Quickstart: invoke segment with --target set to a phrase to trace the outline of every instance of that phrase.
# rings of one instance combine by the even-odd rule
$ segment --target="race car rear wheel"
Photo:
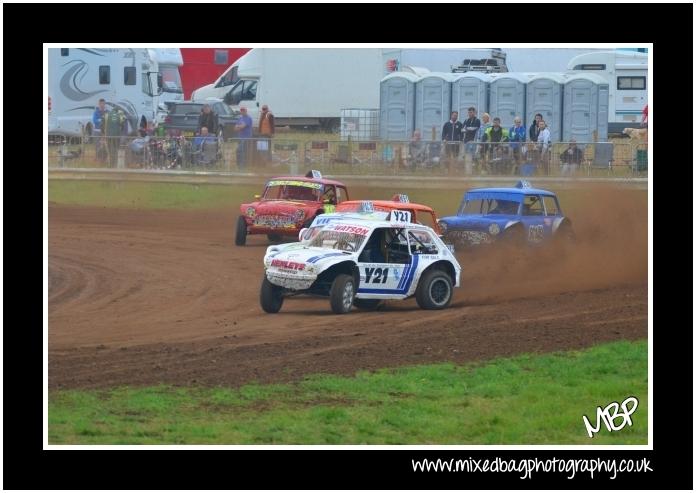
[[[263,310],[268,313],[276,313],[280,311],[283,303],[282,288],[271,283],[264,274],[260,292],[260,303]]]
[[[346,274],[340,274],[335,277],[332,283],[330,291],[330,303],[333,313],[340,314],[348,313],[353,306],[355,294],[355,282],[353,276]]]
[[[434,310],[446,308],[451,302],[453,292],[452,281],[450,277],[447,273],[440,270],[431,270],[425,272],[419,282],[416,292],[416,299],[419,307],[423,309]]]
[[[267,237],[269,241],[274,242],[278,242],[282,241],[282,235],[276,234],[268,234]]]
[[[235,243],[237,246],[241,246],[245,245],[246,241],[247,233],[247,226],[244,217],[239,216],[237,221],[236,230]]]
[[[382,302],[382,300],[366,299],[359,299],[355,298],[353,302],[353,305],[358,308],[364,310],[374,310],[378,308]]]

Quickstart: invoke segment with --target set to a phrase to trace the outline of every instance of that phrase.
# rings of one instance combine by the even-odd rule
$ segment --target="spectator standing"
[[[103,124],[108,112],[106,106],[105,99],[101,98],[98,102],[98,106],[94,110],[92,117],[92,134],[103,135]],[[97,160],[100,162],[104,162],[107,158],[107,146],[103,139],[97,138],[95,144],[95,149]]]
[[[101,132],[104,119],[108,111],[106,107],[105,99],[101,98],[98,102],[98,106],[94,110],[92,118],[93,131],[97,131]]]
[[[539,123],[539,134],[537,140],[537,145],[540,151],[540,160],[542,164],[547,165],[548,163],[548,159],[551,142],[551,133],[544,120],[540,120]]]
[[[270,163],[272,159],[271,148],[271,139],[273,138],[275,131],[274,115],[269,110],[268,105],[262,105],[259,121],[258,134],[265,139],[263,139],[258,141],[259,150],[262,157],[262,161],[266,164]]]
[[[236,152],[238,168],[244,168],[247,164],[249,141],[252,137],[253,122],[251,118],[247,113],[247,108],[242,106],[240,109],[241,114],[235,127],[239,140]]]
[[[463,127],[462,123],[458,121],[458,112],[454,110],[451,114],[450,120],[443,125],[441,140],[447,144],[445,144],[446,156],[450,159],[456,159],[459,153],[460,145],[463,135],[462,136]]]
[[[492,126],[490,120],[490,116],[486,111],[481,117],[481,125],[477,134],[476,140],[480,143],[484,141],[485,131]],[[483,170],[485,161],[485,146],[481,144],[478,144],[475,156],[476,158],[476,162],[480,172]]]
[[[583,151],[577,147],[576,139],[572,138],[570,141],[569,147],[560,155],[561,167],[561,171],[563,175],[573,174],[576,172],[578,165],[582,163],[583,157]]]
[[[198,134],[200,134],[203,127],[206,127],[210,134],[217,135],[218,131],[218,116],[211,108],[209,104],[204,104],[199,117],[198,128]]]
[[[498,147],[498,143],[503,142],[507,142],[509,138],[507,129],[502,128],[500,124],[502,122],[498,116],[493,119],[493,125],[487,129],[484,135],[483,142],[489,143],[485,153],[490,157],[496,152]]]
[[[103,138],[107,139],[107,144],[109,159],[109,163],[110,167],[116,167],[117,161],[117,156],[120,144],[121,137],[123,136],[126,119],[125,115],[120,109],[114,108],[106,114],[103,123]]]
[[[425,149],[423,143],[421,139],[421,134],[420,130],[415,130],[409,143],[409,164],[413,167],[424,162],[425,158]]]
[[[511,143],[511,148],[516,167],[520,165],[520,158],[524,151],[522,148],[526,140],[526,130],[522,123],[521,116],[515,116],[513,127],[510,128],[509,133],[509,140]]]
[[[537,142],[539,133],[539,122],[543,120],[543,115],[537,113],[532,124],[529,129],[529,140],[532,142]]]
[[[481,122],[476,115],[476,109],[473,107],[468,107],[468,117],[463,124],[464,128],[464,133],[465,153],[469,160],[473,161],[476,148],[476,144],[475,143],[477,135],[481,126]]]

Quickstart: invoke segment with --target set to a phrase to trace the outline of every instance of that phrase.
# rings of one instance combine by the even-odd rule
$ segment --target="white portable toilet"
[[[413,134],[415,113],[415,89],[418,76],[414,74],[405,72],[393,72],[381,79],[380,88],[379,135],[382,140],[409,140]]]
[[[443,125],[450,118],[451,100],[451,83],[456,75],[449,73],[440,73],[432,72],[418,78],[416,85],[416,93],[415,128],[420,130],[422,139],[428,141],[432,140],[432,129],[435,128],[435,140],[440,140]]]
[[[536,114],[541,114],[551,132],[551,142],[560,142],[562,137],[563,91],[563,87],[566,77],[560,73],[538,73],[531,77],[527,83],[526,88],[526,121],[530,126],[533,122]]]
[[[573,137],[579,142],[592,142],[596,131],[597,141],[606,141],[608,137],[608,126],[609,84],[604,78],[596,74],[586,73],[568,75],[564,85],[563,108],[563,141],[568,141]]]
[[[527,74],[507,72],[507,73],[493,74],[490,84],[489,107],[489,112],[491,116],[491,121],[496,117],[501,118],[501,126],[504,128],[509,128],[513,126],[515,116],[520,116],[526,127],[525,114],[525,108],[526,86],[530,78]]]
[[[488,97],[489,85],[492,79],[488,74],[471,71],[456,75],[452,83],[452,111],[458,111],[460,120],[463,121],[467,118],[467,111],[469,107],[474,107],[477,111],[477,116],[480,120],[482,114],[488,111],[489,107],[488,102]]]

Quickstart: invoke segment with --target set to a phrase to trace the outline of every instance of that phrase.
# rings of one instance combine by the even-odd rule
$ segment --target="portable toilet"
[[[523,124],[526,125],[525,116],[525,107],[526,85],[530,77],[526,74],[509,72],[505,73],[495,74],[491,76],[489,99],[489,112],[491,116],[491,120],[496,117],[501,118],[501,127],[508,128],[513,126],[515,116],[519,116],[523,119]]]
[[[419,77],[416,83],[416,93],[415,128],[421,130],[422,140],[432,140],[432,131],[435,127],[435,140],[440,140],[441,130],[444,124],[450,118],[451,100],[451,83],[456,75],[449,73],[440,73],[432,72]]]
[[[530,126],[533,122],[536,114],[541,114],[551,133],[551,142],[560,142],[562,137],[563,91],[563,87],[566,77],[560,73],[538,73],[531,77],[527,83],[526,88],[526,121]]]
[[[564,85],[563,108],[563,141],[568,141],[573,137],[579,142],[594,142],[594,134],[596,131],[597,141],[606,141],[608,137],[608,125],[609,85],[607,81],[597,74],[585,73],[568,75]]]
[[[379,136],[383,140],[409,140],[413,134],[415,113],[415,89],[418,76],[414,74],[405,72],[393,72],[383,78],[380,84]]]
[[[467,111],[470,106],[476,108],[478,118],[489,109],[488,98],[489,85],[491,81],[491,76],[485,73],[473,72],[468,72],[456,75],[452,83],[452,103],[451,110],[459,112],[460,120],[463,121],[467,118]]]

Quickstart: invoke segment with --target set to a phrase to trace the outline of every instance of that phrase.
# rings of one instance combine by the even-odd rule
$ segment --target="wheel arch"
[[[429,271],[436,270],[441,270],[449,275],[453,286],[457,284],[456,279],[456,270],[454,266],[450,261],[446,260],[438,260],[429,266],[420,274],[421,279],[425,273]]]

